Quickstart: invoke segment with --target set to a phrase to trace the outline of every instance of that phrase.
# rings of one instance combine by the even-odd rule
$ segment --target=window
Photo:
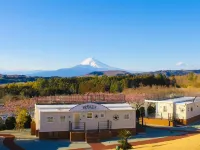
[[[129,119],[129,117],[130,119],[129,114],[125,114],[124,117],[124,119]]]
[[[87,118],[92,119],[93,118],[93,114],[90,112],[87,113]]]
[[[60,120],[61,122],[65,122],[65,116],[60,116]]]
[[[100,115],[101,118],[104,118],[105,116],[104,112],[103,114],[102,112]]]
[[[191,111],[193,111],[193,107],[191,107]]]
[[[47,122],[53,122],[53,117],[47,117]]]
[[[163,106],[163,112],[167,112],[167,106]]]
[[[115,121],[119,120],[119,115],[115,114],[113,117],[114,122]]]

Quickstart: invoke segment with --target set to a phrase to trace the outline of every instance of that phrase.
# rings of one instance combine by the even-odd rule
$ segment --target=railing
[[[162,119],[163,117],[162,113],[151,113],[153,114],[148,114],[148,116],[146,117],[151,118],[158,118]]]
[[[147,118],[148,117],[149,118],[153,118],[164,119],[173,120],[174,116],[173,118],[173,113],[165,113],[167,114],[159,113],[151,113],[153,114],[148,114]]]
[[[87,131],[86,128],[86,123],[84,122],[73,122],[69,121],[69,131],[82,131],[86,132]],[[96,129],[100,132],[102,130],[110,130],[112,127],[112,122],[108,120],[106,121],[102,121],[98,122],[98,129]]]
[[[102,121],[98,122],[98,131],[100,132],[102,130],[110,130],[112,127],[112,122],[108,120],[106,121]]]
[[[39,97],[31,99],[36,101],[34,102],[37,104],[63,104],[80,103],[95,102],[104,103],[108,103],[106,102],[112,103],[116,103],[116,102],[120,103],[125,102],[125,95],[121,94],[85,94],[83,95],[71,95],[59,96],[55,96]]]
[[[86,123],[84,122],[69,122],[69,130],[72,131],[85,131],[86,129]]]
[[[168,120],[172,121],[173,119],[174,118],[172,113],[168,113]]]

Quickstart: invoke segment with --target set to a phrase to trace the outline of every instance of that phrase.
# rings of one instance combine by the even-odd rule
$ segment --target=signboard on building
[[[97,111],[104,110],[108,110],[108,108],[100,104],[92,103],[87,103],[85,104],[81,104],[74,107],[69,110],[71,112],[88,111]]]

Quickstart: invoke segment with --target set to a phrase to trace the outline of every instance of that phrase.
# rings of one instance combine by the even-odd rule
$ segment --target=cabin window
[[[193,111],[193,107],[191,107],[191,111]]]
[[[130,118],[129,114],[125,114],[124,117],[124,119],[129,119]]]
[[[47,122],[53,122],[53,117],[47,117]]]
[[[163,112],[167,112],[167,106],[163,106]]]
[[[93,116],[92,112],[88,112],[87,114],[87,118],[90,119],[94,118],[93,117]]]
[[[100,115],[101,118],[104,118],[105,116],[104,112],[103,114],[102,112]]]
[[[60,116],[60,120],[61,122],[65,122],[65,116]]]
[[[98,114],[96,114],[95,116],[96,120],[98,118]]]
[[[119,115],[115,114],[113,117],[113,121],[114,119],[115,121],[119,120]]]

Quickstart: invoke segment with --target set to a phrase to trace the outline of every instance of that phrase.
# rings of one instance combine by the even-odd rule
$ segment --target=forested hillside
[[[200,88],[200,76],[199,74],[189,73],[188,75],[182,76],[175,76],[171,77],[172,80],[176,80],[176,83],[178,87],[187,88],[191,87],[196,88]]]
[[[36,81],[23,83],[14,83],[5,85],[0,87],[0,98],[7,96],[5,95],[20,96],[26,97],[45,96],[61,95],[72,94],[83,94],[91,92],[104,92],[115,93],[122,92],[126,89],[135,89],[142,86],[143,87],[147,86],[150,87],[153,85],[160,86],[171,87],[171,86],[179,88],[188,88],[192,87],[198,89],[194,91],[198,91],[200,87],[200,76],[193,73],[183,76],[173,76],[169,78],[161,74],[155,75],[140,75],[134,76],[135,75],[122,76],[113,76],[111,77],[103,75],[104,76],[86,77],[62,78],[51,78],[47,79],[43,78],[36,79]]]
[[[36,81],[39,77],[31,77],[23,75],[4,75],[0,74],[0,85],[3,84],[13,83],[24,82]]]
[[[4,97],[6,95],[18,95],[26,97],[43,96],[55,95],[72,94],[82,94],[90,92],[108,92],[112,93],[121,92],[125,89],[128,88],[136,88],[142,85],[145,86],[159,85],[160,86],[168,86],[176,84],[173,81],[166,77],[160,74],[156,75],[157,76],[151,75],[128,76],[115,76],[111,77],[105,76],[97,77],[99,76],[91,77],[87,77],[65,78],[52,78],[48,79],[40,78],[33,82],[22,83],[15,84],[17,83],[8,84],[2,87],[0,87],[0,98]]]

